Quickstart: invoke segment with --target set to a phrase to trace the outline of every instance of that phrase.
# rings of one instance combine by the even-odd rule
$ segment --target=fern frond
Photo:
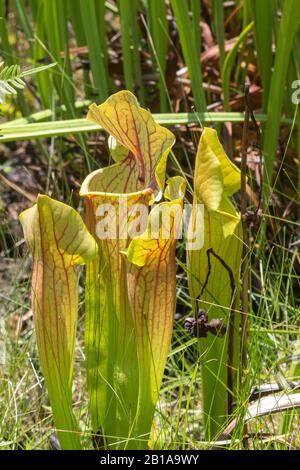
[[[8,66],[1,62],[0,65],[0,95],[11,94],[17,94],[17,89],[22,89],[27,85],[23,79],[25,77],[38,73],[55,66],[57,63],[53,63],[31,69],[22,71],[19,65],[14,65]]]

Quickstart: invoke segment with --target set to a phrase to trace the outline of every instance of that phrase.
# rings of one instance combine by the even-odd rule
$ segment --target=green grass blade
[[[201,67],[196,45],[194,41],[194,33],[191,21],[189,16],[188,5],[187,3],[180,0],[171,0],[171,4],[173,9],[178,29],[184,59],[188,68],[190,79],[191,79],[193,94],[195,101],[196,108],[198,111],[206,109],[206,100],[203,88]]]
[[[46,27],[49,51],[52,57],[54,57],[59,66],[60,74],[54,75],[54,80],[57,92],[61,99],[61,102],[67,107],[67,113],[69,117],[75,117],[74,100],[75,102],[74,87],[72,80],[72,72],[69,54],[68,34],[67,13],[67,4],[58,0],[44,1],[44,20]],[[64,59],[62,59],[61,55],[62,51],[64,54]]]
[[[156,0],[155,2],[148,0],[147,4],[148,6],[148,12],[150,23],[150,30],[154,51],[154,60],[157,64],[160,75],[159,83],[160,101],[160,110],[165,113],[168,109],[168,101],[166,92],[165,81],[166,61],[168,45],[168,27],[166,5],[165,0]]]
[[[32,44],[31,42],[34,36],[33,31],[31,25],[29,21],[28,14],[26,11],[25,6],[23,1],[19,0],[13,0],[13,5],[19,20],[24,32],[26,37],[29,42],[30,47],[32,48]]]
[[[296,0],[289,0],[284,2],[282,17],[278,34],[277,47],[273,74],[272,74],[267,113],[268,118],[266,123],[263,144],[263,151],[265,162],[265,171],[268,182],[272,180],[273,165],[276,157],[276,150],[280,126],[280,119],[284,94],[284,90],[288,67],[291,56],[291,52],[296,33],[299,27],[300,13],[300,2]],[[264,193],[266,199],[270,192],[270,187],[267,183],[264,187]]]
[[[135,78],[137,86],[136,94],[138,95],[139,101],[141,105],[145,105],[145,90],[144,81],[142,76],[141,61],[140,55],[141,45],[141,41],[140,32],[138,27],[138,23],[136,18],[136,12],[134,19],[136,20],[132,22],[132,30],[133,52],[133,63]],[[132,3],[132,11],[137,12],[137,0],[132,0],[131,5]]]
[[[230,80],[231,74],[240,44],[242,44],[244,40],[252,29],[254,23],[252,22],[244,29],[238,37],[234,45],[230,51],[226,56],[222,72],[222,82],[224,97],[224,110],[227,111],[229,110],[230,90]]]
[[[126,89],[134,93],[134,84],[133,67],[132,52],[131,48],[132,44],[131,40],[132,34],[132,30],[131,23],[133,14],[135,22],[135,10],[133,13],[130,7],[130,0],[119,0],[118,4],[119,8],[121,28],[121,39],[123,58],[123,66],[125,82]]]
[[[52,109],[47,109],[33,113],[29,116],[16,119],[12,121],[9,121],[4,124],[2,124],[1,128],[17,126],[23,125],[31,123],[37,123],[54,117],[56,113],[66,113],[66,108],[63,104],[61,107],[57,107],[55,111],[51,110]],[[79,110],[86,108],[91,104],[91,100],[80,100],[75,102],[75,108]]]
[[[0,142],[7,142],[21,140],[35,139],[72,134],[77,134],[87,132],[97,132],[101,130],[101,126],[89,123],[86,119],[73,119],[66,120],[46,122],[21,125],[14,124],[15,120],[0,127]],[[235,122],[244,122],[244,114],[236,112],[212,113],[197,113],[153,114],[154,119],[161,125],[169,126],[181,124],[196,124],[200,122],[212,123]],[[257,122],[266,122],[267,116],[263,114],[255,114]],[[280,121],[284,124],[291,125],[293,120],[289,118],[284,118]],[[46,109],[47,113],[52,112]]]
[[[68,13],[71,19],[73,30],[75,34],[77,46],[80,47],[86,46],[87,43],[85,33],[82,24],[80,15],[78,15],[80,8],[79,0],[68,0]],[[85,66],[83,69],[83,77],[84,83],[85,97],[89,97],[91,95],[92,87],[90,80],[90,76],[89,71]]]
[[[1,48],[1,54],[6,63],[10,65],[13,63],[12,52],[9,40],[8,33],[6,25],[6,2],[5,0],[1,0],[0,3],[0,26]]]
[[[80,0],[80,12],[84,29],[86,34],[90,63],[95,87],[100,101],[104,101],[107,97],[109,92],[107,76],[107,71],[105,63],[105,58],[100,41],[96,12],[95,3],[91,1]]]
[[[34,63],[37,64],[44,61],[46,57],[46,53],[44,49],[40,43],[45,42],[46,38],[46,34],[44,20],[44,2],[42,1],[37,5],[35,1],[31,0],[30,4],[32,11],[36,11],[35,35],[35,39],[33,47],[33,53]],[[47,74],[42,74],[36,77],[40,99],[44,108],[50,108],[52,103],[52,78]]]
[[[95,6],[97,25],[98,23],[98,28],[99,40],[101,45],[101,49],[103,54],[105,67],[107,67],[108,61],[108,47],[106,35],[105,13],[106,11],[106,1],[104,0],[94,0]]]
[[[233,83],[244,85],[245,81],[248,71],[248,64],[254,60],[252,47],[247,53],[247,42],[246,40],[241,43],[239,48],[239,52],[236,60],[234,68],[234,72],[231,78],[232,78]],[[243,8],[241,12],[242,14],[242,32],[252,20],[250,15],[249,0],[244,0],[243,4]],[[244,63],[244,66],[241,65]]]
[[[202,3],[197,0],[191,0],[191,8],[192,18],[194,37],[196,47],[198,56],[200,57],[201,51],[202,49],[201,44],[202,46],[201,30],[200,26],[201,14],[201,4]]]
[[[0,0],[0,27],[1,49],[1,54],[4,60],[5,60],[5,64],[11,65],[15,64],[13,52],[11,45],[10,45],[8,32],[6,24],[6,12],[7,14],[6,4],[5,0]],[[23,96],[22,91],[18,91],[18,99],[21,111],[24,116],[28,113],[28,107],[25,101]]]
[[[222,70],[225,58],[225,44],[224,21],[224,11],[223,0],[214,0],[213,3],[214,22],[215,32],[217,40],[217,42],[219,46],[220,62],[220,66],[221,70]]]
[[[275,11],[276,4],[273,0],[266,2],[259,0],[251,0],[250,4],[254,21],[254,37],[257,54],[257,58],[263,89],[263,109],[265,110],[267,105],[272,71],[272,65],[273,61],[272,48],[273,19],[276,14],[276,9]]]

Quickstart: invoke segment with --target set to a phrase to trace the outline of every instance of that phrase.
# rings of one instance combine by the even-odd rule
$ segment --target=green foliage
[[[287,174],[289,168],[285,158],[290,150],[300,152],[299,117],[290,99],[292,82],[299,77],[300,63],[298,47],[300,10],[298,0],[238,0],[234,7],[222,1],[160,1],[48,0],[10,1],[0,0],[0,32],[2,63],[0,70],[0,92],[17,96],[13,101],[22,113],[22,118],[1,125],[0,143],[80,134],[89,132],[98,133],[103,127],[80,118],[82,108],[88,106],[93,98],[103,102],[109,94],[125,86],[136,93],[141,104],[155,107],[159,114],[154,115],[156,123],[168,126],[185,125],[200,123],[241,123],[244,118],[243,112],[230,112],[235,97],[243,93],[243,83],[248,73],[257,87],[261,86],[262,99],[255,119],[263,125],[263,149],[267,178],[264,183],[265,200],[269,202],[278,145],[290,130],[283,157],[286,190],[279,194],[287,208],[287,215],[295,203],[292,191],[298,192]],[[267,382],[284,383],[288,390],[287,380],[299,380],[298,353],[292,342],[299,339],[297,296],[293,290],[299,276],[295,267],[296,249],[285,237],[286,232],[295,234],[299,224],[280,214],[269,213],[266,204],[265,215],[275,228],[270,238],[262,228],[253,238],[254,266],[251,279],[249,365],[244,383],[235,392],[237,424],[227,445],[232,449],[243,448],[244,416],[252,387]],[[176,326],[166,370],[168,377],[163,383],[157,415],[159,424],[152,436],[151,447],[210,448],[214,438],[224,430],[228,390],[225,363],[227,338],[207,338],[199,347],[197,338],[188,339],[179,322]],[[44,417],[45,395],[43,390],[36,398],[35,370],[24,379],[23,370],[28,367],[27,353],[34,357],[36,342],[19,337],[17,341],[7,340],[11,349],[8,367],[4,368],[8,374],[0,388],[2,403],[0,426],[1,444],[4,448],[35,448],[46,447],[52,423],[50,414]],[[220,99],[221,112],[206,112],[207,106],[215,103],[210,88],[211,76],[200,60],[203,51],[201,18],[211,16],[209,23],[215,42],[219,47],[219,57],[214,61],[213,86],[223,87]],[[210,313],[220,316],[220,310],[228,322],[229,297],[222,297],[218,274],[224,283],[229,281],[228,272],[212,257],[212,274],[208,287],[196,304],[210,304]],[[13,281],[8,299],[1,294],[6,315],[23,314],[29,310],[27,286],[18,278]],[[188,274],[190,285],[198,286],[190,266],[185,266],[181,256],[177,260],[177,294],[179,303],[189,310],[196,309],[193,291],[189,295],[185,283]],[[79,447],[78,441],[72,432],[79,429],[70,412],[70,388],[67,384],[68,405],[55,401],[51,379],[46,380],[54,415],[67,413],[71,418],[67,424],[56,419],[56,426],[72,429],[71,437],[66,435],[64,447]],[[67,139],[52,139],[51,152],[44,143],[42,158],[47,157],[51,175],[53,150],[58,161],[53,192],[65,198],[57,182],[60,173],[65,174],[65,152]],[[260,433],[277,433],[277,422],[270,415],[254,423],[251,444],[255,448],[266,446],[277,448],[283,444],[265,442]],[[296,411],[286,413],[280,428],[288,440],[298,423]],[[222,239],[226,259],[230,264],[232,247],[239,244],[237,238],[224,241],[218,227],[212,240],[216,247]],[[176,68],[187,66],[184,87],[176,77],[170,88],[169,83],[174,71],[169,61],[173,54],[177,57]],[[204,269],[199,273],[202,283],[207,273],[207,246],[194,258]],[[86,330],[93,340],[99,339],[95,330],[97,312],[86,322]],[[80,420],[86,412],[86,396],[72,406]],[[24,101],[25,76],[35,74],[33,86],[29,88],[25,98],[32,92],[33,100]],[[77,392],[82,389],[83,364],[78,360],[75,382]],[[25,52],[34,68],[23,72],[24,56],[20,57],[23,43],[29,47]],[[34,414],[26,399],[27,393],[37,405],[32,426],[28,425],[25,417]],[[88,150],[82,134],[76,138],[89,163]],[[55,65],[38,66],[49,61],[58,63],[53,73],[37,73]],[[188,113],[160,114],[172,109],[175,103]],[[0,225],[0,238],[8,253],[7,235]],[[216,222],[215,208],[204,216]],[[142,394],[151,409],[147,385]],[[172,154],[172,160],[184,175],[180,162]],[[88,439],[91,426],[81,422]],[[236,42],[227,52],[227,41],[233,38]],[[93,418],[93,427],[95,432],[100,421]],[[200,420],[199,409],[204,409],[206,416]],[[83,324],[81,319],[79,341],[83,336]],[[194,165],[187,156],[191,175]],[[220,368],[215,365],[216,357],[222,360]],[[73,191],[66,181],[67,195]],[[209,441],[202,442],[203,430]],[[131,274],[139,276],[135,265]],[[25,264],[20,271],[24,274],[28,268]],[[151,84],[145,80],[146,75],[151,76]],[[146,432],[140,419],[139,429]],[[285,359],[288,368],[280,366]],[[193,104],[200,113],[193,113]]]
[[[195,38],[197,37],[197,31],[195,31],[195,24],[193,25],[189,16],[188,6],[187,2],[183,2],[180,0],[172,0],[171,2],[174,11],[182,47],[184,59],[185,59],[189,72],[194,92],[194,96],[197,110],[202,112],[206,107],[206,100],[203,88],[201,68],[198,57],[198,49],[195,42]]]
[[[226,56],[223,67],[222,72],[222,84],[224,92],[224,109],[228,112],[230,108],[229,104],[230,94],[230,79],[233,67],[234,67],[234,62],[236,58],[240,44],[247,38],[248,33],[252,30],[254,24],[253,22],[245,27],[237,39],[234,45],[230,51]]]
[[[270,183],[272,182],[273,168],[276,157],[276,152],[280,127],[280,119],[285,91],[288,67],[292,56],[292,50],[293,44],[296,38],[296,34],[300,26],[300,3],[296,0],[286,1],[283,7],[283,13],[279,28],[277,39],[277,46],[273,72],[270,85],[269,96],[267,111],[268,118],[265,129],[263,147],[265,158],[265,170],[267,178],[267,183],[264,188],[264,193],[267,198],[270,194]]]
[[[49,64],[44,66],[36,67],[32,69],[26,70],[21,71],[21,67],[18,65],[6,65],[2,62],[0,65],[0,93],[7,94],[17,94],[17,90],[23,89],[26,85],[25,81],[22,79],[28,76],[33,75],[46,70],[55,66],[57,63]]]
[[[20,76],[21,74],[21,69],[19,65],[5,66],[2,62],[0,65],[0,93],[17,94],[16,88],[21,89],[25,88],[25,83]]]
[[[120,61],[124,71],[124,86],[137,94],[142,104],[146,104],[147,96],[143,75],[142,53],[151,56],[152,73],[158,73],[156,80],[159,96],[159,111],[166,112],[173,107],[168,85],[167,66],[168,52],[176,47],[176,55],[182,58],[187,67],[196,109],[204,113],[211,96],[205,92],[202,66],[199,57],[202,51],[200,20],[202,14],[207,15],[209,9],[201,12],[200,1],[159,0],[148,2],[114,2],[73,0],[66,2],[42,0],[38,2],[31,0],[28,4],[15,0],[12,4],[28,42],[35,63],[44,60],[56,60],[59,70],[53,77],[56,95],[64,106],[68,117],[76,117],[77,111],[74,102],[77,85],[71,63],[69,48],[73,42],[79,47],[86,47],[90,71],[85,66],[83,71],[85,95],[89,99],[92,93],[102,101],[117,89],[110,72],[108,46],[112,31],[120,32],[122,53]],[[299,2],[295,0],[278,2],[253,0],[242,2],[243,9],[237,12],[237,18],[242,17],[242,28],[233,47],[225,54],[225,45],[228,35],[224,5],[220,0],[209,3],[213,17],[212,25],[219,47],[219,59],[222,84],[224,111],[230,111],[231,89],[231,79],[234,72],[241,88],[247,71],[235,71],[236,63],[239,69],[243,60],[248,60],[246,42],[250,37],[252,29],[257,53],[257,67],[262,83],[262,106],[268,117],[264,142],[266,170],[271,181],[280,129],[280,113],[282,109],[290,115],[290,104],[283,101],[287,81],[287,71],[292,70],[297,52],[293,53],[300,17]],[[52,108],[52,81],[45,73],[36,77],[40,98],[44,108]],[[6,23],[1,19],[0,32],[5,61],[9,66],[14,65],[13,57],[14,53]],[[7,81],[2,86],[2,90],[13,93],[24,85],[15,68],[10,70],[15,76],[10,78],[15,82]],[[176,22],[180,43],[175,45],[170,35],[170,25],[167,19],[169,13],[173,14]],[[3,19],[7,14],[5,2],[1,2],[0,11]],[[26,115],[26,107],[23,98],[19,93],[21,111]],[[33,21],[29,18],[32,10]],[[273,62],[275,69],[272,74]]]

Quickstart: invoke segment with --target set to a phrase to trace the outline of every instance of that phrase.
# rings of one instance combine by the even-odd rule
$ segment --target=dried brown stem
[[[242,287],[242,306],[241,329],[242,333],[241,344],[241,358],[242,372],[247,368],[247,351],[248,329],[248,300],[249,278],[249,228],[245,216],[247,212],[247,192],[246,187],[247,181],[246,177],[247,167],[247,146],[249,123],[249,84],[245,84],[245,103],[246,105],[242,139],[242,151],[241,174],[241,211],[243,231],[243,242],[242,265],[242,276],[243,280]]]
[[[227,376],[227,383],[228,393],[227,410],[229,417],[232,413],[233,409],[233,397],[232,393],[233,389],[233,368],[234,346],[234,307],[236,291],[236,287],[234,277],[232,270],[224,260],[211,247],[206,252],[208,260],[208,272],[199,297],[201,297],[208,283],[209,278],[211,271],[211,264],[210,255],[213,255],[221,264],[227,271],[229,276],[231,289],[231,297],[230,310],[229,321],[228,342],[228,346],[227,355],[228,359]]]

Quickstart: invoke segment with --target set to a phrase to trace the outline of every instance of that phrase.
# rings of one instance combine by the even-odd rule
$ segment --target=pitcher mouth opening
[[[97,181],[95,181],[96,177],[101,175],[104,176],[106,171],[113,167],[107,167],[105,168],[96,170],[89,174],[85,179],[82,184],[79,192],[80,196],[85,197],[94,197],[101,196],[112,197],[119,196],[128,198],[140,195],[147,195],[151,196],[154,192],[154,187],[150,184],[147,185],[139,190],[130,192],[114,191],[107,191],[103,188],[102,190],[99,183],[97,189]],[[109,175],[106,176],[109,178]],[[109,173],[109,171],[106,172]]]

